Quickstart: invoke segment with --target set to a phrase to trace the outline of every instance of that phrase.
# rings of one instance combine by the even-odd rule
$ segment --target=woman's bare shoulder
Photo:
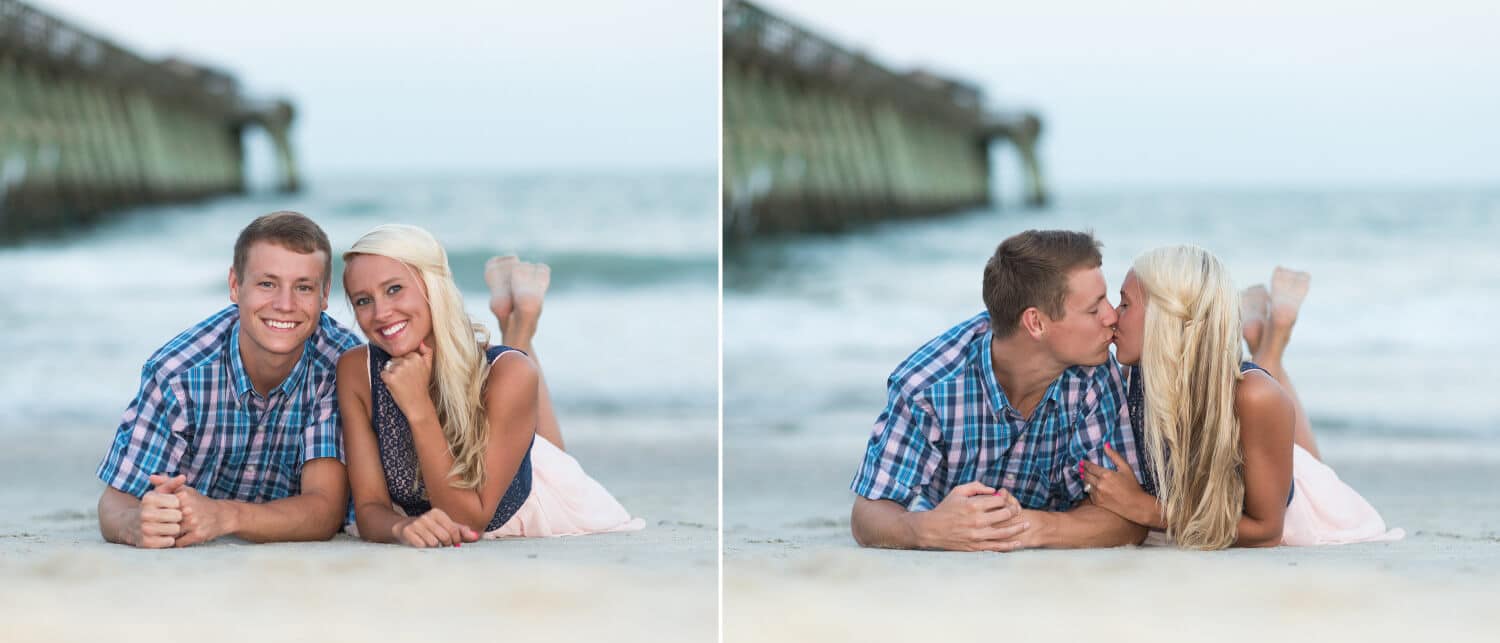
[[[341,390],[366,392],[369,388],[369,376],[367,371],[368,357],[368,345],[360,345],[343,352],[339,358],[337,368],[337,383]]]
[[[490,366],[485,382],[486,396],[509,388],[535,388],[538,377],[538,369],[534,360],[520,350],[508,350],[495,357]]]
[[[1278,428],[1284,428],[1286,435],[1290,436],[1295,418],[1295,406],[1288,393],[1272,376],[1262,370],[1249,370],[1237,384],[1235,394],[1235,412],[1241,423],[1243,439],[1254,439],[1260,436],[1270,437],[1282,433]]]

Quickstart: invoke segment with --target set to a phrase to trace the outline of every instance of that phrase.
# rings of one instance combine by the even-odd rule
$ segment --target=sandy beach
[[[94,508],[102,486],[92,474],[108,444],[111,429],[43,427],[7,432],[0,456],[0,641],[303,640],[431,641],[436,640],[590,640],[712,641],[717,633],[716,426],[700,419],[606,421],[568,415],[564,409],[565,432],[571,452],[648,527],[643,531],[572,538],[486,541],[453,549],[423,550],[365,543],[342,534],[330,542],[254,545],[230,538],[183,550],[142,551],[101,541]]]
[[[725,429],[725,640],[731,642],[781,640],[1056,640],[1067,638],[1114,640],[1494,640],[1500,619],[1494,607],[1495,577],[1500,570],[1500,499],[1490,475],[1500,463],[1500,448],[1471,441],[1323,438],[1326,460],[1382,512],[1389,525],[1406,529],[1407,538],[1397,543],[1196,553],[1161,547],[979,554],[859,549],[849,535],[850,481],[866,437],[842,429],[861,419],[851,414],[805,423],[790,434],[763,432],[759,439]]]

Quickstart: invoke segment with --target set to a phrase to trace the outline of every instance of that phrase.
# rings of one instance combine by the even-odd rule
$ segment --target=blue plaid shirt
[[[993,336],[987,313],[980,313],[924,345],[902,363],[888,378],[888,404],[877,420],[861,467],[850,487],[855,493],[870,499],[890,499],[914,511],[932,509],[956,486],[976,480],[991,487],[1008,489],[1026,509],[1067,510],[1086,498],[1077,464],[1084,459],[1115,469],[1102,447],[1106,440],[1140,473],[1141,455],[1132,429],[1120,368],[1113,356],[1100,367],[1069,367],[1050,387],[1028,421],[1014,408],[997,382],[991,362]]]
[[[260,503],[300,494],[302,463],[317,458],[343,458],[336,397],[336,363],[342,352],[360,343],[356,336],[324,313],[290,375],[264,398],[254,390],[241,358],[238,306],[230,305],[169,341],[144,363],[140,392],[126,409],[112,446],[95,475],[120,491],[140,497],[151,488],[148,477],[153,474],[186,475],[187,483],[207,497]]]

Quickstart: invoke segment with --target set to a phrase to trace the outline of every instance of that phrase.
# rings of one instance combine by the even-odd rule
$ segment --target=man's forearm
[[[220,501],[228,518],[228,533],[252,542],[303,541],[327,540],[337,534],[343,523],[344,505],[322,493],[312,492],[264,503],[251,503],[227,500]]]
[[[1109,511],[1091,504],[1084,504],[1066,512],[1048,512],[1028,510],[1022,513],[1029,515],[1031,524],[1036,525],[1037,531],[1032,546],[1047,548],[1070,548],[1111,547],[1142,543],[1148,534],[1148,528],[1136,524]]]
[[[866,547],[905,549],[922,548],[918,525],[920,516],[889,500],[872,500],[857,496],[851,515],[851,530],[857,543]]]

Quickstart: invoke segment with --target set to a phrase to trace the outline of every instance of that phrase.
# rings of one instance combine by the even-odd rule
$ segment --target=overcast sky
[[[1402,2],[1314,0],[1258,0],[1254,2],[1162,2],[1158,0],[1049,0],[1045,1],[769,0],[766,6],[895,67],[925,66],[980,83],[997,105],[1034,107],[1045,117],[1043,155],[1053,182],[1068,186],[1109,184],[1370,185],[1500,182],[1500,3],[1493,0]]]
[[[1483,0],[1432,0],[1396,4],[1349,0],[1264,0],[1253,4],[1094,0],[1012,1],[770,0],[772,8],[896,67],[926,66],[981,83],[996,105],[1035,107],[1045,118],[1043,153],[1049,176],[1060,187],[1121,184],[1352,185],[1495,184],[1500,167],[1500,3]],[[369,170],[466,171],[580,168],[715,167],[720,0],[647,0],[552,3],[437,0],[422,3],[153,0],[44,0],[38,3],[147,54],[179,52],[231,69],[256,94],[290,94],[301,110],[297,134],[302,161],[312,174]]]
[[[304,168],[312,175],[356,172],[672,168],[713,171],[717,164],[717,83],[720,45],[719,6],[716,1],[651,0],[571,2],[427,0],[423,2],[234,0],[34,0],[34,4],[150,57],[175,53],[226,68],[255,95],[283,94],[292,97],[300,111],[295,131]]]

